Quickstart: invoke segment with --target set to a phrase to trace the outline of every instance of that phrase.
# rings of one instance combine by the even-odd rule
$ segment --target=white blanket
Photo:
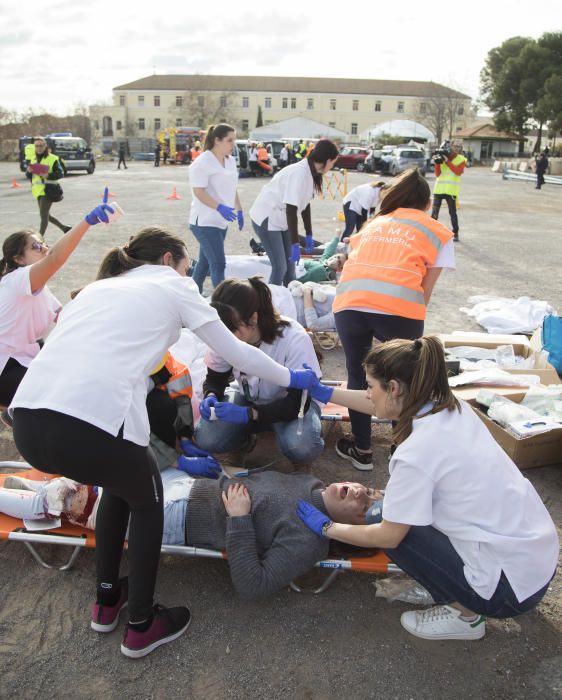
[[[490,333],[496,334],[533,333],[542,323],[545,316],[553,312],[553,308],[546,301],[530,299],[529,297],[521,297],[516,299],[488,296],[473,296],[468,298],[468,303],[473,305],[472,308],[461,307],[460,310],[469,316],[475,318],[476,322],[483,327]]]

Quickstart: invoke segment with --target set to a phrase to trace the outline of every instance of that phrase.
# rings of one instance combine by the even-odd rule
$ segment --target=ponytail
[[[17,269],[21,266],[17,263],[15,259],[23,255],[25,250],[26,245],[29,238],[34,235],[34,231],[28,229],[24,229],[8,236],[4,241],[2,247],[2,258],[0,261],[0,278]]]
[[[437,413],[443,410],[460,410],[460,405],[449,386],[442,343],[434,336],[424,336],[414,341],[398,339],[383,343],[373,348],[366,356],[364,366],[366,373],[379,381],[384,389],[392,379],[399,381],[402,391],[402,406],[400,416],[393,430],[394,441],[399,445],[411,435],[413,422],[422,407],[428,403],[433,403],[430,413]]]
[[[431,198],[431,192],[427,181],[418,168],[412,168],[405,171],[390,182],[388,188],[384,189],[385,194],[380,206],[379,212],[374,216],[380,216],[388,214],[399,208],[406,208],[417,209],[422,211],[426,210]]]
[[[204,151],[211,150],[214,146],[216,140],[221,140],[229,133],[235,131],[234,127],[227,124],[221,123],[221,124],[209,126],[206,135],[204,145]]]

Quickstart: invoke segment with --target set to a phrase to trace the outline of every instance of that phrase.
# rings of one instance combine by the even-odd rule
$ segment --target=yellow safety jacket
[[[440,164],[441,173],[437,179],[434,188],[434,194],[441,194],[450,195],[456,198],[459,196],[460,182],[460,176],[455,174],[444,162]],[[453,165],[457,166],[467,162],[466,158],[460,154],[457,154],[453,160],[451,161]]]
[[[32,174],[31,182],[32,192],[33,196],[37,199],[45,194],[45,185],[47,181],[50,184],[59,184],[60,177],[64,175],[64,170],[60,159],[57,155],[50,153],[38,160],[35,151],[30,159],[30,165],[39,164],[49,166],[49,173],[45,176]]]

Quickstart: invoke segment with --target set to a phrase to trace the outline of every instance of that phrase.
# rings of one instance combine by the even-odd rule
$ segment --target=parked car
[[[368,149],[356,147],[345,147],[340,152],[335,164],[334,168],[354,169],[361,171],[365,171],[365,161],[369,153]]]
[[[91,175],[95,170],[96,164],[95,158],[91,149],[85,140],[79,137],[73,137],[70,132],[58,133],[46,135],[46,141],[51,152],[59,156],[64,162],[65,167],[67,171],[84,170]],[[19,138],[20,168],[24,173],[27,168],[25,154],[25,146],[34,142],[32,137],[24,136]]]
[[[399,147],[393,151],[389,163],[389,171],[392,176],[396,175],[412,167],[417,167],[425,176],[426,172],[426,155],[424,151],[414,147],[409,147],[403,148]]]

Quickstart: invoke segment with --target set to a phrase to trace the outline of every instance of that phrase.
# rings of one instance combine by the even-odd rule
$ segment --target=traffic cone
[[[107,197],[108,195],[108,200],[111,196],[111,198],[116,197],[116,195],[110,191],[109,190]],[[104,194],[102,192],[102,201],[103,199]]]
[[[18,184],[15,178],[12,181],[11,187],[12,189],[21,188],[22,186]]]
[[[174,185],[171,195],[167,196],[166,199],[169,200],[179,200],[182,198],[177,194],[176,187]]]

